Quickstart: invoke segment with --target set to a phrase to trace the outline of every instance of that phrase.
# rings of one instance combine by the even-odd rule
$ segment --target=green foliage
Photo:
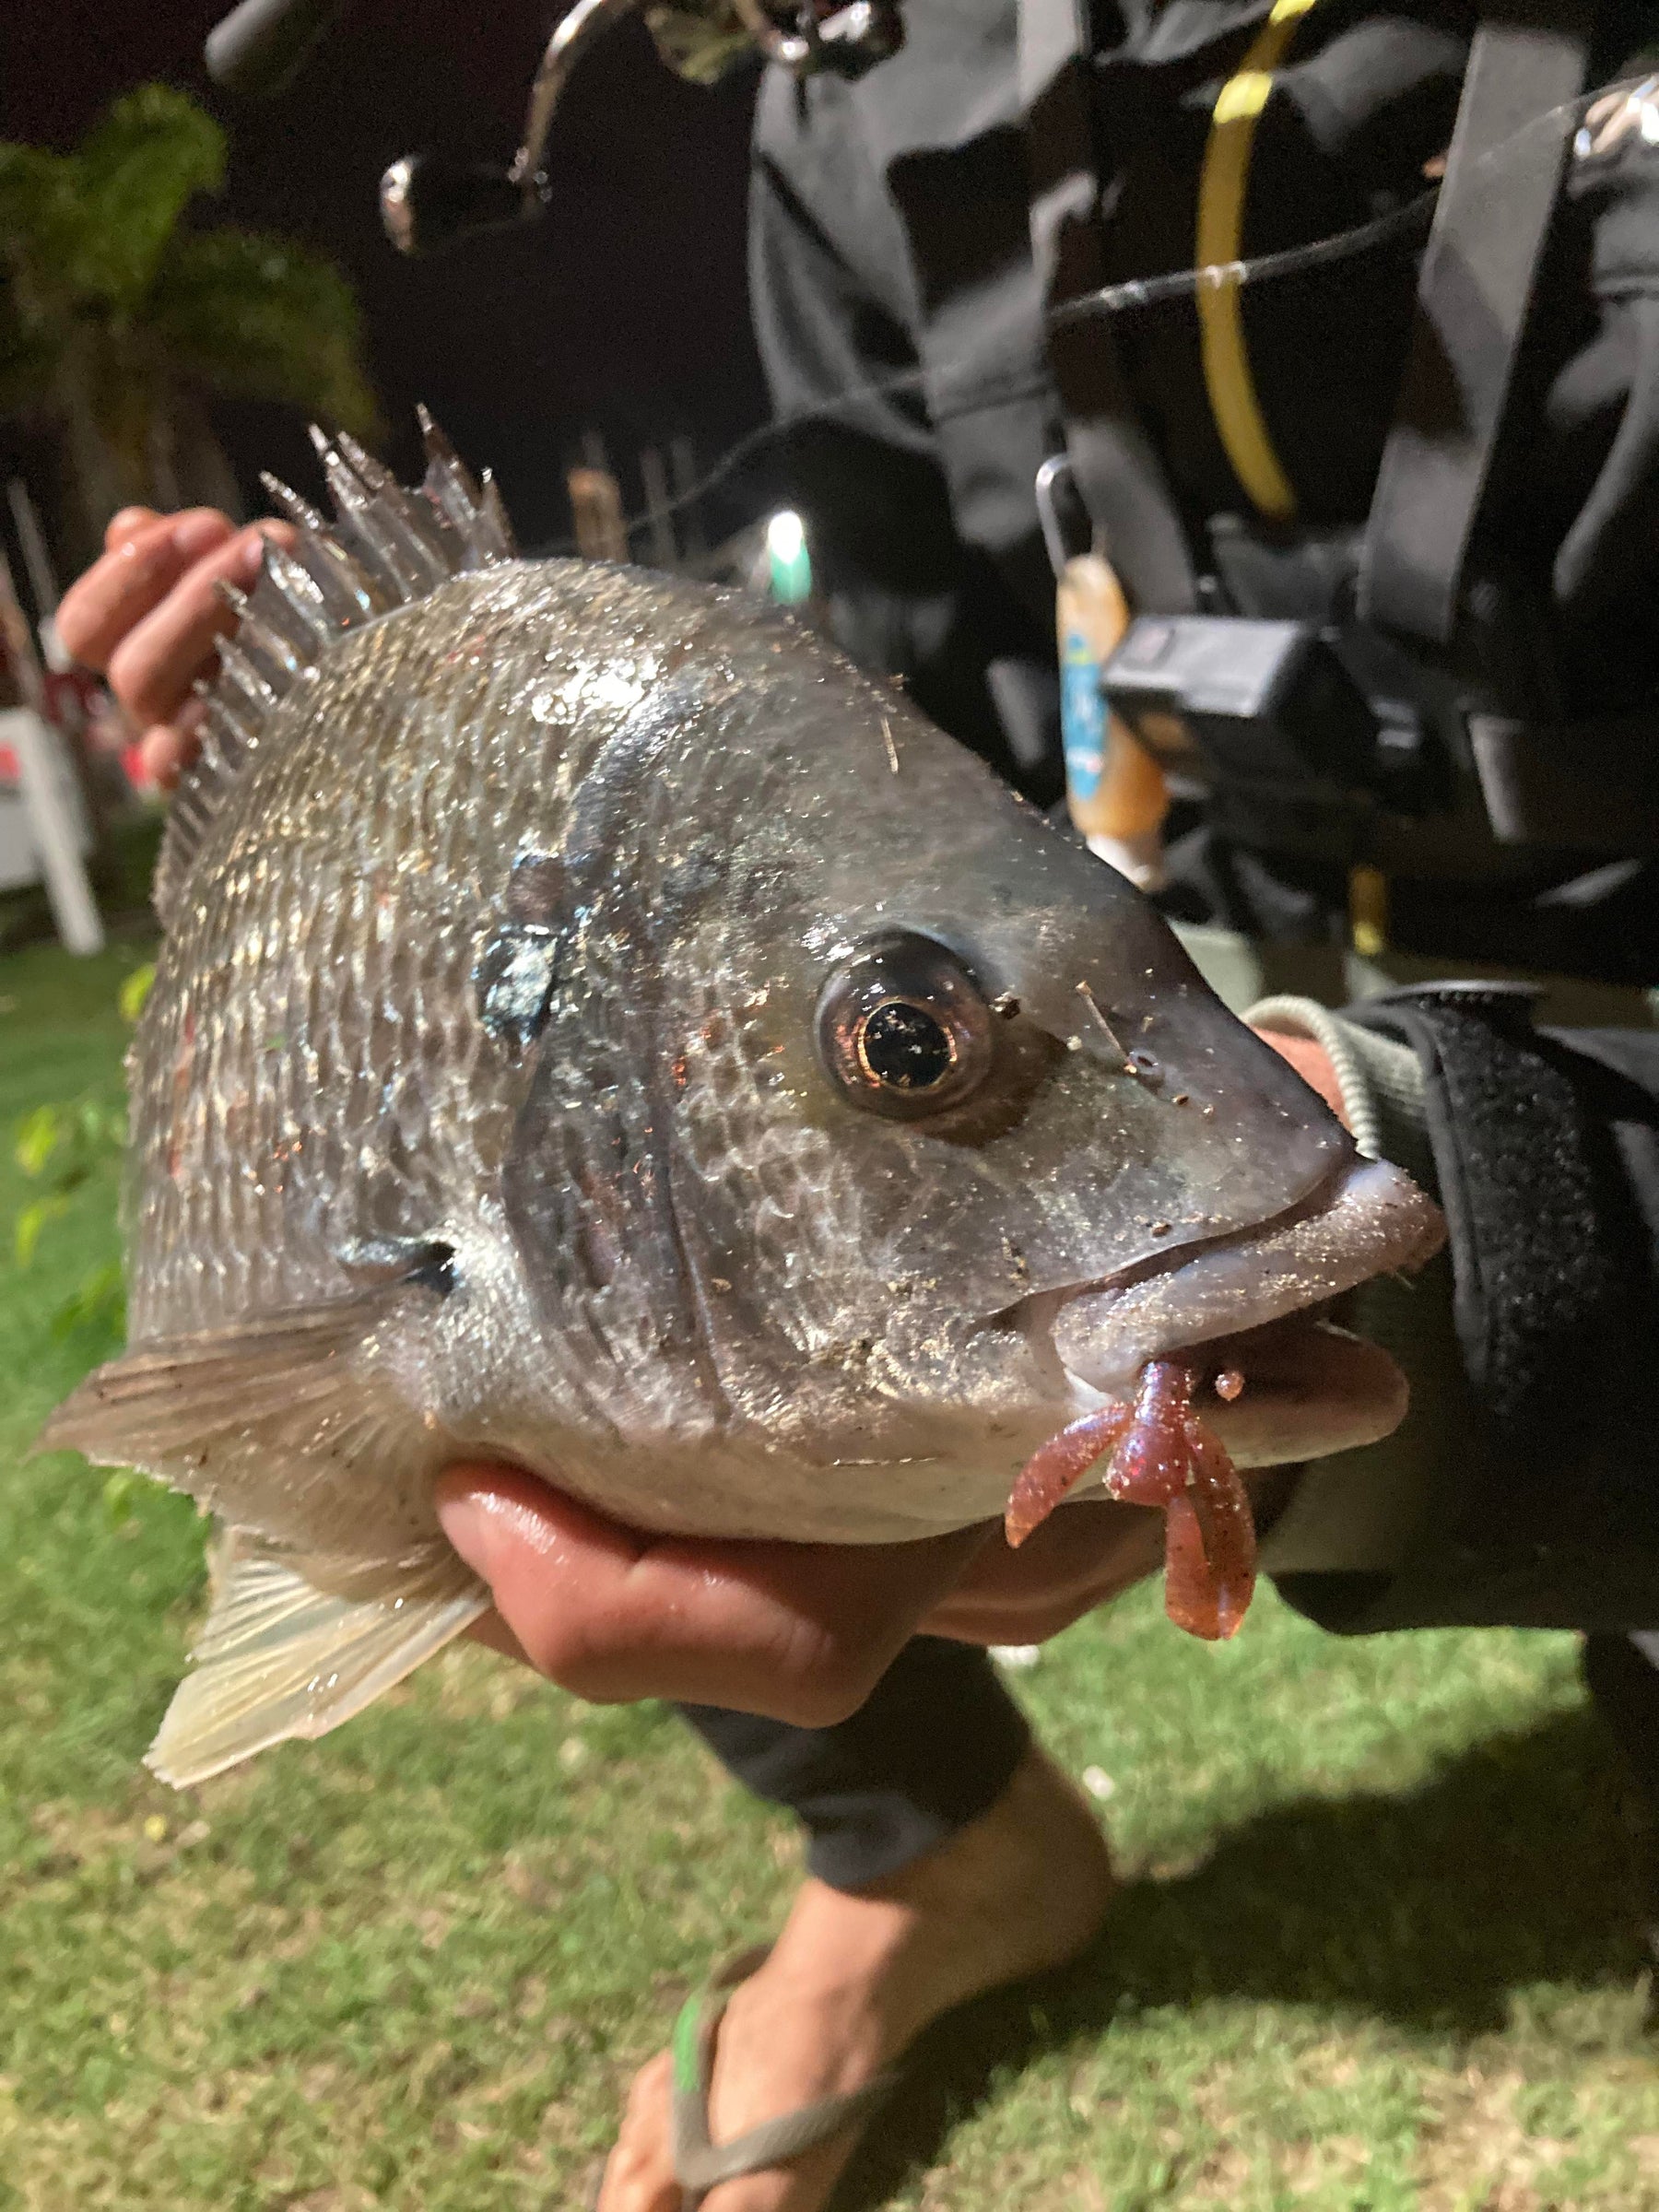
[[[67,275],[78,292],[135,314],[161,273],[182,218],[197,195],[218,194],[224,182],[226,148],[222,131],[184,93],[153,84],[118,100],[76,153],[61,163],[68,231],[76,254]]]
[[[281,239],[227,229],[177,237],[154,287],[149,308],[150,329],[179,372],[211,388],[235,389],[241,395],[290,403],[355,430],[371,428],[375,412],[360,365],[360,329],[356,302],[345,276],[323,259]]]
[[[35,1191],[16,1215],[13,1231],[14,1258],[19,1271],[33,1267],[49,1227],[67,1217],[83,1197],[106,1209],[118,1176],[126,1129],[124,1105],[100,1088],[63,1102],[44,1101],[32,1107],[18,1123],[13,1142],[13,1161]],[[111,1256],[88,1267],[51,1311],[50,1323],[55,1335],[65,1338],[80,1332],[112,1339],[119,1337],[124,1324],[124,1285],[120,1259]],[[124,1021],[135,1021],[155,976],[152,962],[132,971],[123,981],[115,996]]]
[[[117,994],[118,1008],[123,1019],[130,1024],[136,1022],[155,982],[156,963],[149,961],[134,970],[124,981]]]
[[[81,1334],[104,1335],[112,1341],[120,1339],[125,1325],[124,1270],[117,1259],[92,1269],[53,1313],[53,1334],[65,1338]]]
[[[108,1474],[102,1487],[102,1501],[106,1525],[112,1529],[124,1525],[133,1517],[135,1495],[141,1488],[143,1478],[129,1469],[112,1469]]]
[[[32,1264],[41,1233],[49,1222],[67,1211],[68,1202],[66,1195],[58,1192],[53,1192],[30,1203],[19,1215],[16,1225],[14,1241],[17,1261],[19,1267],[28,1267]]]
[[[0,414],[26,414],[60,425],[79,469],[100,479],[82,487],[92,509],[150,494],[157,456],[171,434],[181,395],[222,394],[289,402],[357,431],[372,430],[376,406],[362,367],[360,319],[347,282],[325,259],[292,242],[229,229],[193,228],[194,205],[222,187],[227,149],[219,127],[182,92],[153,84],[121,98],[74,152],[63,156],[24,145],[0,144]]]

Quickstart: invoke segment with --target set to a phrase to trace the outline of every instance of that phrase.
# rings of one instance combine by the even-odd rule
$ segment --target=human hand
[[[1008,1545],[999,1525],[990,1524],[959,1581],[918,1623],[923,1633],[982,1645],[1029,1645],[1045,1642],[1083,1616],[1105,1605],[1161,1567],[1165,1549],[1162,1512],[1101,1499],[1078,1500],[1052,1514],[1016,1549]]]
[[[809,1726],[830,1725],[856,1711],[932,1606],[955,1586],[989,1532],[984,1526],[900,1545],[848,1546],[654,1537],[611,1522],[524,1473],[496,1465],[451,1467],[439,1485],[439,1512],[450,1542],[492,1589],[497,1606],[474,1633],[592,1702],[620,1702],[652,1696],[726,1706]]]
[[[1161,1514],[1108,1501],[1079,1501],[1053,1515],[1015,1552],[994,1523],[908,1545],[848,1547],[653,1537],[608,1520],[525,1474],[497,1465],[453,1466],[440,1483],[439,1506],[446,1535],[494,1593],[497,1606],[474,1633],[594,1702],[657,1697],[727,1706],[810,1726],[830,1725],[858,1708],[909,1637],[919,1630],[975,1643],[1033,1643],[1045,1640],[1158,1569],[1164,1552]],[[1316,1042],[1260,1031],[1338,1112],[1341,1096],[1327,1057]]]
[[[135,506],[118,512],[105,530],[105,552],[68,590],[56,614],[58,634],[66,651],[85,665],[106,674],[115,697],[140,733],[145,769],[165,788],[171,788],[196,748],[201,715],[191,688],[212,665],[216,644],[233,620],[214,586],[221,579],[250,589],[259,574],[262,537],[290,546],[295,533],[287,524],[266,521],[238,530],[224,514],[203,507],[171,515]]]
[[[1330,1059],[1324,1047],[1312,1039],[1257,1027],[1255,1033],[1284,1058],[1347,1127],[1347,1115],[1339,1083]]]

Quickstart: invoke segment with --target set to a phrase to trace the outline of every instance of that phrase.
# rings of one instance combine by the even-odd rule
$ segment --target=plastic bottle
[[[1058,581],[1056,601],[1062,696],[1062,722],[1069,814],[1093,851],[1143,889],[1156,889],[1163,881],[1162,826],[1170,803],[1162,769],[1117,716],[1109,712],[1100,687],[1100,670],[1129,626],[1129,610],[1115,572],[1104,556],[1091,552],[1068,559]]]

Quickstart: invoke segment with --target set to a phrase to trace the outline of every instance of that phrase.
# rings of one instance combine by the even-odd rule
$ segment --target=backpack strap
[[[1449,642],[1457,615],[1463,573],[1500,423],[1586,76],[1594,0],[1506,0],[1476,30],[1436,214],[1421,270],[1415,327],[1397,415],[1385,445],[1361,554],[1359,610],[1366,622],[1437,646]]]
[[[1048,326],[1048,351],[1065,421],[1075,481],[1134,605],[1143,612],[1188,613],[1197,604],[1194,571],[1186,535],[1152,441],[1136,417],[1106,320],[1070,324],[1054,323],[1053,309],[1103,285],[1098,179],[1091,108],[1087,0],[1019,0],[1020,86],[1030,168],[1032,247]]]

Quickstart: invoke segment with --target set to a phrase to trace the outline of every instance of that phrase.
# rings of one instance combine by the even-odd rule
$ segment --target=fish
[[[207,1622],[147,1758],[175,1785],[345,1722],[487,1611],[490,1594],[441,1536],[433,1484],[456,1459],[501,1458],[638,1529],[718,1537],[890,1544],[996,1519],[1027,1465],[1065,1429],[1134,1400],[1149,1361],[1181,1360],[1180,1405],[1243,1467],[1372,1441],[1400,1418],[1406,1385],[1384,1355],[1331,1328],[1330,1301],[1375,1273],[1419,1265],[1443,1233],[1433,1204],[1393,1166],[1363,1158],[1325,1105],[1211,994],[1162,920],[1128,884],[815,629],[747,593],[618,565],[518,557],[500,500],[428,422],[425,481],[407,489],[350,440],[318,437],[334,519],[269,480],[298,531],[291,551],[272,545],[205,690],[203,747],[172,802],[156,877],[162,945],[129,1055],[128,1347],[67,1398],[41,1441],[143,1471],[191,1495],[219,1524]],[[1066,1477],[1074,1495],[1111,1494],[1100,1468]]]

